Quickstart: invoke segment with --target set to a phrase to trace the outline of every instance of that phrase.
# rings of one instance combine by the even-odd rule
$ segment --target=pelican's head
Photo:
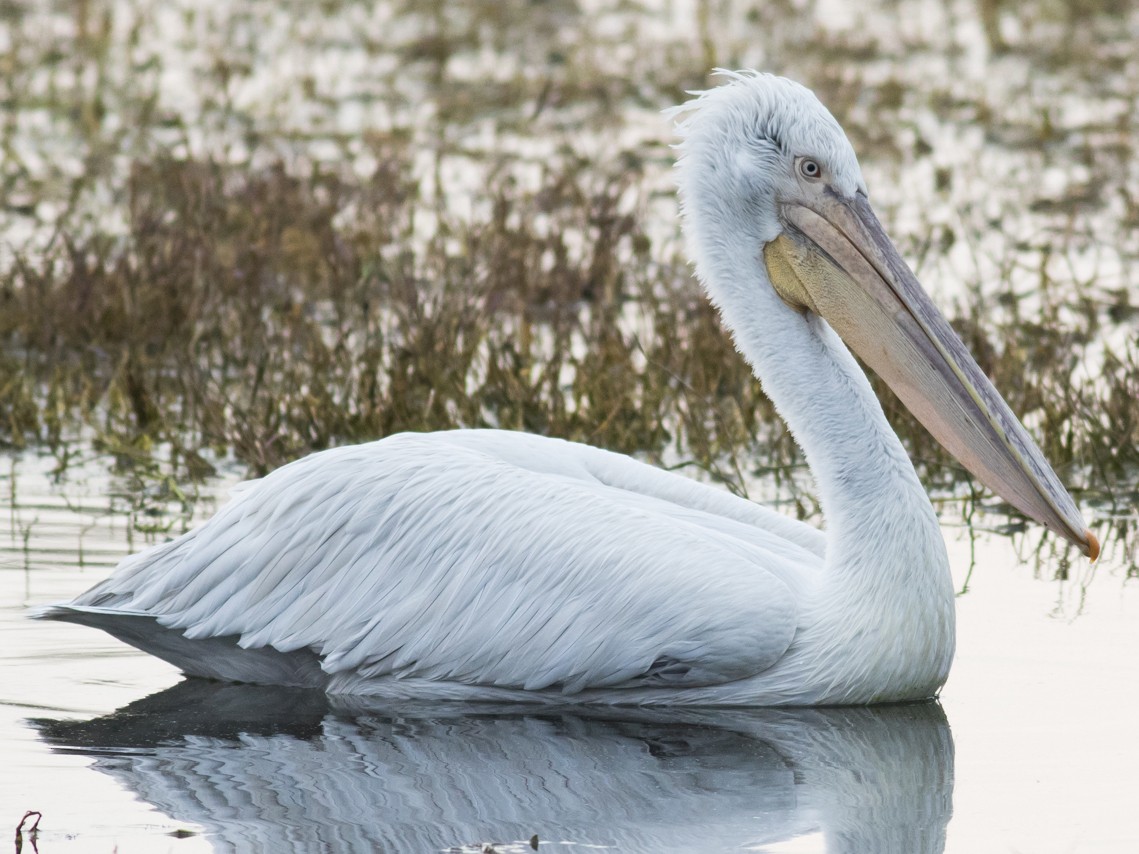
[[[785,230],[778,213],[781,203],[807,203],[829,190],[845,198],[868,194],[856,156],[840,125],[810,90],[788,79],[764,73],[718,71],[732,80],[729,84],[699,94],[695,99],[671,112],[682,119],[676,128],[682,137],[679,183],[687,230],[700,229],[703,225],[736,221],[765,245]],[[717,242],[717,234],[692,235],[694,245]],[[698,264],[706,260],[697,254]]]
[[[809,313],[823,318],[851,349],[878,373],[939,442],[988,487],[1023,512],[1075,544],[1094,560],[1100,548],[1064,487],[1025,430],[923,290],[883,230],[869,204],[867,191],[854,151],[838,123],[808,89],[783,78],[751,72],[722,72],[731,82],[703,93],[676,111],[681,138],[678,182],[686,231],[700,278],[719,307],[750,305],[777,312],[788,324]],[[741,293],[732,289],[755,287],[732,273],[745,264],[760,266],[768,294]]]

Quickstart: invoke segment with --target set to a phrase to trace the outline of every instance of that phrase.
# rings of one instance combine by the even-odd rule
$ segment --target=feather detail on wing
[[[147,614],[191,640],[237,636],[241,647],[314,652],[328,674],[353,673],[364,679],[413,678],[571,693],[594,687],[711,685],[745,678],[769,668],[787,650],[798,626],[798,603],[821,561],[822,535],[803,525],[713,489],[604,451],[549,439],[489,430],[437,434],[405,434],[370,444],[329,451],[298,461],[241,490],[214,518],[181,538],[127,559],[110,579],[76,600],[77,605]]]

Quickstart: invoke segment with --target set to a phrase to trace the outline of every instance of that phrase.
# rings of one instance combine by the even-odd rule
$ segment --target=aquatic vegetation
[[[1020,413],[1065,481],[1094,506],[1102,538],[1132,563],[1139,445],[1139,312],[1130,271],[1139,248],[1139,177],[1133,164],[1139,93],[1131,39],[1139,17],[1122,3],[890,5],[824,21],[792,4],[698,3],[695,13],[616,3],[583,10],[577,3],[324,3],[319,15],[262,1],[231,10],[107,0],[51,10],[26,1],[5,4],[0,79],[0,444],[50,448],[65,469],[70,448],[89,442],[164,495],[233,461],[257,473],[312,450],[409,430],[494,425],[571,438],[702,470],[737,490],[768,488],[803,517],[817,512],[793,444],[697,290],[680,250],[668,172],[672,157],[662,108],[709,84],[709,66],[762,65],[808,82],[848,128],[887,226],[1014,410]],[[887,410],[949,509],[974,502],[972,483],[884,390]],[[921,7],[921,15],[897,15],[895,5]]]

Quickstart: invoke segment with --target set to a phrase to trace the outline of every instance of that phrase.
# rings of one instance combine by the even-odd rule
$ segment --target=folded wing
[[[572,694],[588,688],[652,685],[695,686],[738,680],[766,670],[786,652],[798,625],[799,607],[821,559],[822,537],[816,531],[722,492],[603,451],[558,441],[488,430],[442,434],[409,434],[310,456],[243,487],[215,517],[179,539],[126,559],[112,577],[51,616],[81,622],[149,619],[191,641],[203,641],[200,668],[179,638],[177,655],[164,656],[188,672],[251,681],[286,681],[271,664],[277,655],[293,656],[299,669],[371,680],[411,678]],[[243,663],[234,677],[217,670],[225,640],[258,656]],[[117,635],[146,650],[145,631]]]

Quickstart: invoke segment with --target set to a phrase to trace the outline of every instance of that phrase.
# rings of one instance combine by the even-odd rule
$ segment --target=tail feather
[[[285,653],[271,647],[241,648],[238,636],[186,639],[181,630],[162,626],[156,617],[146,613],[93,606],[58,604],[40,608],[30,615],[35,619],[63,621],[100,629],[127,644],[164,660],[191,676],[246,683],[321,688],[327,687],[329,676],[320,668],[320,658],[309,649],[301,649]]]

